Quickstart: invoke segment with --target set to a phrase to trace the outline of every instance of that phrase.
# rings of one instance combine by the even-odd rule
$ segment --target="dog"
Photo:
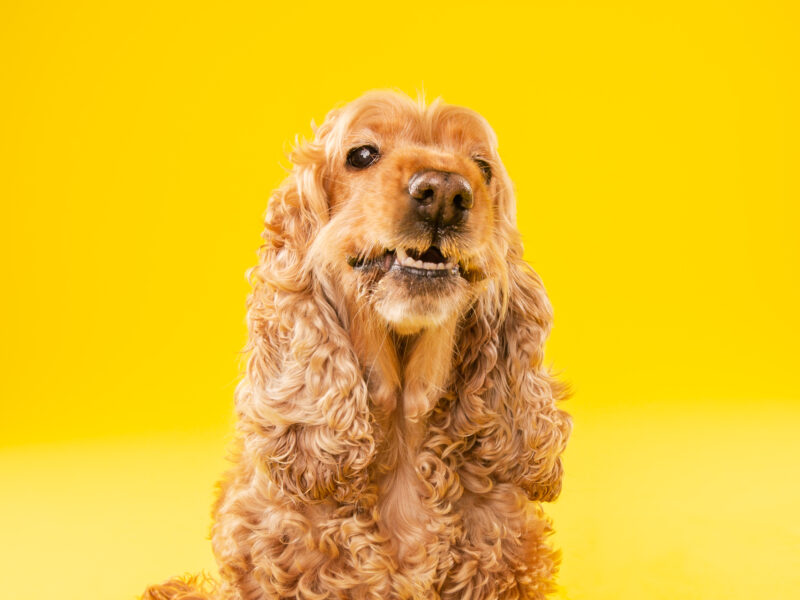
[[[543,365],[543,347],[552,323],[552,310],[540,279],[524,260],[511,182],[497,153],[496,137],[486,121],[472,110],[435,101],[428,106],[397,92],[371,92],[328,114],[311,141],[300,143],[290,156],[294,168],[269,201],[258,265],[248,273],[253,289],[248,301],[248,360],[246,374],[236,391],[237,431],[233,468],[220,486],[211,537],[221,576],[218,583],[188,577],[146,589],[144,600],[265,600],[270,599],[427,600],[542,599],[553,590],[559,555],[546,542],[552,528],[540,505],[559,496],[562,478],[562,454],[571,430],[571,418],[557,406],[566,389]]]

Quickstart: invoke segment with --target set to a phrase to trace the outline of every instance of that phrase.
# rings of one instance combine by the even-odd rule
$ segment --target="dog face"
[[[494,134],[480,115],[466,109],[438,104],[422,107],[405,98],[385,93],[365,96],[329,117],[323,127],[326,158],[325,183],[331,217],[315,242],[318,257],[351,293],[367,303],[393,330],[404,335],[441,324],[462,312],[479,287],[503,266],[495,234],[501,195],[507,177],[496,152]]]

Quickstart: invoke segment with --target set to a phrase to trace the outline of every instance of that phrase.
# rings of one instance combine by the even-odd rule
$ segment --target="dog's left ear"
[[[495,197],[497,212],[495,247],[502,266],[481,295],[463,325],[456,369],[459,378],[466,383],[459,390],[451,421],[456,439],[468,440],[467,452],[471,457],[462,476],[465,486],[479,490],[491,485],[491,481],[519,485],[531,500],[550,501],[557,497],[561,488],[562,470],[561,457],[571,430],[571,420],[567,413],[558,408],[557,403],[566,396],[566,387],[554,378],[543,364],[544,346],[552,324],[552,309],[540,278],[523,259],[522,241],[516,226],[515,203],[510,181],[504,172],[499,172]]]
[[[514,441],[516,462],[508,464],[509,472],[516,483],[525,489],[531,500],[553,501],[561,491],[562,473],[561,454],[565,448],[571,429],[571,419],[567,413],[557,407],[557,403],[566,397],[566,386],[552,376],[543,364],[544,346],[552,324],[552,310],[540,278],[521,257],[513,255],[509,257],[509,297],[507,313],[502,328],[501,356],[508,392],[506,407]]]

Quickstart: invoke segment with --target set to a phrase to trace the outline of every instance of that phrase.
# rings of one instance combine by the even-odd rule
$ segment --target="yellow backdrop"
[[[244,339],[245,270],[254,262],[266,199],[287,171],[286,149],[330,108],[371,88],[392,87],[473,107],[493,124],[516,189],[528,258],[545,279],[557,314],[548,356],[577,391],[567,405],[576,420],[562,497],[552,508],[563,556],[560,597],[577,600],[791,598],[800,590],[799,375],[800,318],[798,9],[795,2],[500,2],[308,3],[6,2],[0,7],[0,225],[2,349],[0,387],[0,597],[17,600],[131,598],[147,584],[176,573],[214,567],[206,537],[214,482],[222,469]]]

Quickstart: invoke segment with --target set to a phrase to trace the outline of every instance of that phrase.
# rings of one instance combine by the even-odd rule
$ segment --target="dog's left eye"
[[[352,148],[348,153],[347,158],[347,164],[358,169],[363,169],[375,163],[380,157],[379,151],[376,147],[369,145]]]
[[[485,180],[487,184],[491,181],[493,173],[492,172],[492,168],[488,161],[478,157],[473,158],[474,162],[478,165],[484,176]]]

